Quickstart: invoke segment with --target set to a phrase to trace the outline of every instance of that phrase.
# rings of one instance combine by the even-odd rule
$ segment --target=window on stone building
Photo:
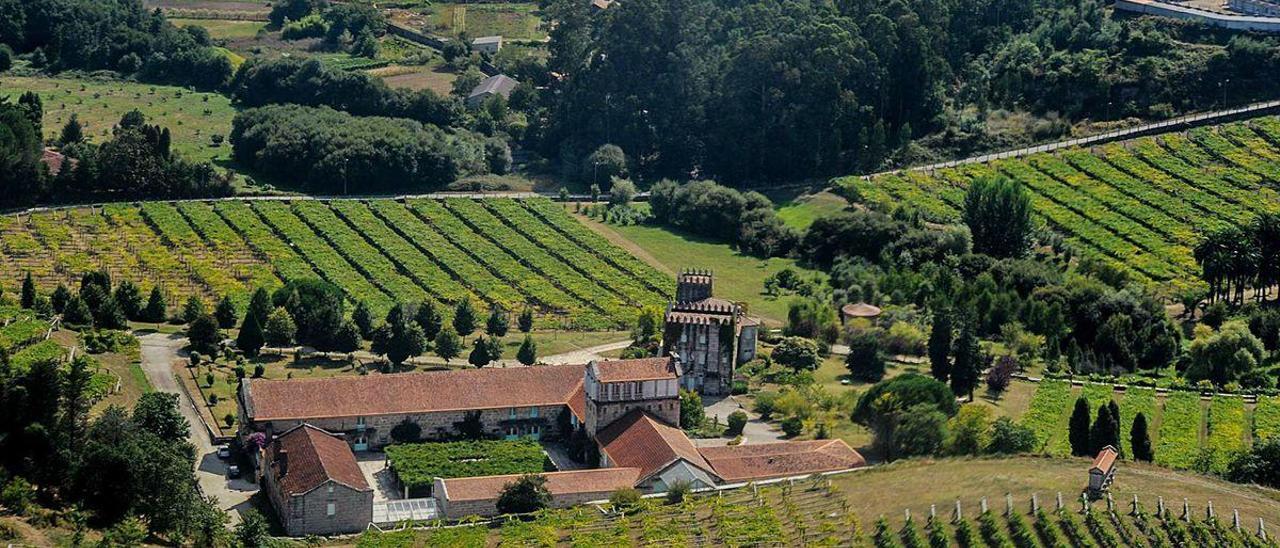
[[[539,416],[539,412],[538,408],[534,407],[530,409],[530,418],[536,418]]]
[[[336,513],[336,504],[332,502],[328,502],[326,508],[326,515],[330,517],[334,516]]]

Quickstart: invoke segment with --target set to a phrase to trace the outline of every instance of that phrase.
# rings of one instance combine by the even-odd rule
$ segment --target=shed
[[[490,54],[491,55],[498,53],[501,49],[503,45],[503,37],[499,35],[493,36],[485,36],[476,38],[472,42],[472,49],[477,52]]]
[[[517,81],[503,74],[498,74],[487,78],[481,81],[470,93],[465,101],[467,107],[472,108],[478,107],[482,104],[490,97],[498,95],[508,99],[511,93],[518,85]]]
[[[1096,494],[1106,491],[1109,487],[1113,480],[1115,471],[1115,464],[1118,456],[1118,452],[1115,447],[1108,445],[1101,449],[1095,458],[1089,470],[1089,492]]]

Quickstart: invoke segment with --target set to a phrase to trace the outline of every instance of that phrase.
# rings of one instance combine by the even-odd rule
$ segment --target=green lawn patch
[[[406,444],[391,445],[386,448],[386,454],[392,470],[410,493],[421,493],[428,489],[436,477],[453,478],[512,474],[538,473],[553,469],[538,443],[529,439],[508,441],[493,440]]]
[[[1248,450],[1245,437],[1246,422],[1243,400],[1238,396],[1215,396],[1211,401],[1208,418],[1208,447],[1212,452],[1212,471],[1219,473],[1225,472],[1230,462],[1239,454]]]
[[[818,218],[837,214],[845,210],[849,204],[845,199],[831,192],[825,191],[819,193],[797,197],[793,200],[777,203],[776,208],[778,217],[782,219],[784,223],[798,230],[805,230]]]
[[[1165,399],[1165,404],[1159,439],[1155,452],[1156,463],[1174,468],[1185,469],[1191,468],[1199,452],[1199,437],[1203,415],[1199,395],[1191,393],[1179,392],[1169,394]]]
[[[1040,383],[1031,401],[1030,407],[1022,420],[1022,424],[1034,430],[1042,448],[1052,454],[1069,453],[1065,428],[1066,419],[1069,415],[1073,399],[1070,384],[1064,381],[1046,381]]]

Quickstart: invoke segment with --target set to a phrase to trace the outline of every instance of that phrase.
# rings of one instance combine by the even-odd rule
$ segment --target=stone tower
[[[713,293],[714,279],[712,272],[704,270],[686,270],[678,275],[675,299],[667,307],[663,340],[663,355],[680,355],[684,372],[682,386],[705,395],[728,395],[731,391],[736,365],[754,359],[759,321],[746,315],[743,305],[715,297]]]

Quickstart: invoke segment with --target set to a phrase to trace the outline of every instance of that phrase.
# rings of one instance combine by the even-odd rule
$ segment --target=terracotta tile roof
[[[734,482],[804,475],[855,468],[867,465],[865,459],[842,440],[814,440],[804,441],[732,446],[706,447],[699,449],[702,455],[712,467],[717,475],[728,482]]]
[[[1098,454],[1094,460],[1090,470],[1091,472],[1097,470],[1103,473],[1109,473],[1113,467],[1118,454],[1117,450],[1113,446],[1107,445]]]
[[[571,412],[578,418],[579,422],[584,422],[586,417],[586,399],[584,385],[581,381],[570,395],[566,403]]]
[[[42,151],[41,162],[47,166],[51,175],[58,175],[65,165],[74,168],[78,163],[77,159],[67,157],[63,154],[50,148],[44,148]]]
[[[603,453],[607,455],[613,466],[639,468],[640,481],[663,469],[676,460],[683,459],[708,472],[714,471],[684,433],[678,428],[666,424],[643,410],[635,409],[620,418],[598,433],[597,440]]]
[[[331,480],[360,491],[371,490],[350,448],[344,440],[309,424],[302,424],[277,437],[267,448],[268,465],[278,480],[278,485],[285,496],[304,494]],[[287,469],[281,476],[282,452],[287,452]]]
[[[583,382],[584,366],[580,365],[469,369],[440,372],[385,374],[309,379],[276,380],[245,379],[242,392],[248,413],[255,421],[329,418],[540,406],[565,405]]]
[[[669,357],[594,361],[588,366],[593,368],[595,378],[602,382],[611,382],[676,379],[679,374],[674,359]]]
[[[622,488],[633,487],[639,478],[639,470],[635,468],[618,467],[612,468],[555,472],[540,474],[547,479],[546,487],[551,496],[586,493],[608,493]],[[445,493],[449,501],[495,500],[499,497],[504,487],[519,478],[519,474],[478,477],[444,479]]]

